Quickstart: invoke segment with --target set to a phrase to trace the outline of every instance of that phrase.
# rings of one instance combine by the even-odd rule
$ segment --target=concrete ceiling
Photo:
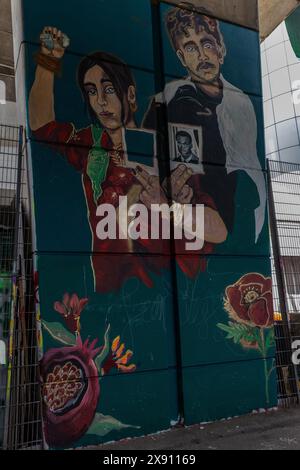
[[[181,4],[188,3],[193,4],[196,9],[200,12],[204,10],[214,16],[222,20],[226,20],[234,23],[258,30],[258,23],[257,0],[163,0],[168,3],[175,4]]]
[[[277,26],[289,16],[295,8],[300,5],[300,0],[184,0],[163,0],[173,4],[182,4],[186,1],[193,4],[196,9],[200,12],[204,10],[216,17],[233,23],[251,28],[256,30],[260,29],[260,35],[262,40],[266,38]]]
[[[272,31],[294,11],[300,4],[300,0],[259,0],[259,12],[260,30],[260,34],[261,40],[263,40],[270,35]]]

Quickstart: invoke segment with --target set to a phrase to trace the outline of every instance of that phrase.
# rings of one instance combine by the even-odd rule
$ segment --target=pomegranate
[[[94,418],[99,398],[100,390],[98,372],[94,359],[99,353],[101,348],[94,349],[98,340],[94,340],[89,346],[89,341],[82,342],[80,335],[77,335],[76,346],[49,350],[42,359],[41,366],[41,374],[43,382],[42,392],[43,398],[45,434],[46,441],[50,446],[63,447],[76,441],[82,437],[90,426]]]

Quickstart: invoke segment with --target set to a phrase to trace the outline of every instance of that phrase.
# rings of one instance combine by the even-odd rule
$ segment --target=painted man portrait
[[[249,97],[226,80],[221,73],[226,55],[226,48],[218,21],[195,11],[191,3],[181,3],[179,7],[173,7],[168,11],[165,21],[170,43],[187,74],[185,78],[168,83],[163,92],[154,97],[144,117],[143,127],[154,130],[156,119],[155,103],[166,103],[169,123],[203,127],[203,161],[205,174],[201,182],[203,190],[211,196],[229,232],[233,232],[235,216],[235,197],[237,184],[238,170],[244,170],[255,184],[260,202],[254,213],[255,237],[256,243],[264,225],[266,204],[266,192],[265,181],[261,169],[257,153],[257,123],[254,108]]]
[[[193,151],[193,143],[192,138],[188,132],[184,131],[180,131],[176,133],[176,138],[177,154],[175,159],[173,160],[176,162],[189,163],[194,164],[198,164],[199,160],[197,156]]]

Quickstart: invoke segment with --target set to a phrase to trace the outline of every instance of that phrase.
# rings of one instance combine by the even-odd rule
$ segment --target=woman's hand
[[[172,199],[176,202],[183,204],[190,204],[194,195],[193,189],[187,184],[187,182],[193,174],[192,170],[188,168],[184,164],[180,164],[172,173],[170,179],[169,188],[168,185],[168,180],[166,179],[163,184],[163,187],[166,193],[171,192]]]
[[[140,200],[150,211],[151,205],[156,204],[164,204],[168,202],[164,192],[160,185],[159,177],[157,176],[151,175],[139,166],[136,168],[136,172],[135,176],[141,185],[143,189],[140,195]]]
[[[41,53],[47,56],[51,56],[60,59],[64,56],[67,45],[64,46],[64,38],[66,38],[63,32],[55,27],[46,26],[43,30],[40,36],[41,46]]]

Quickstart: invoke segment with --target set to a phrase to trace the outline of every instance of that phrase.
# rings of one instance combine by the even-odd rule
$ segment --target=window
[[[274,124],[275,123],[273,109],[271,100],[264,102],[264,115],[265,127],[268,127]]]
[[[284,149],[290,147],[297,146],[299,145],[299,141],[298,132],[295,119],[293,119],[277,124],[277,133],[279,149]]]
[[[300,257],[284,256],[282,259],[284,270],[286,283],[287,295],[300,295]]]
[[[291,89],[291,85],[289,76],[288,71],[287,69],[280,69],[270,74],[270,84],[273,98],[274,97],[289,92]],[[300,73],[299,75],[299,81],[300,79]]]
[[[263,85],[263,97],[264,101],[271,99],[271,94],[270,85],[269,76],[265,76],[262,81]]]
[[[276,133],[275,126],[270,126],[272,127],[268,127],[265,131],[265,136],[266,152],[267,156],[269,154],[275,153],[278,150],[277,143]]]
[[[285,50],[284,43],[277,45],[266,51],[268,68],[269,72],[270,73],[281,68],[285,67],[287,64],[286,54]]]
[[[278,97],[274,98],[273,102],[275,118],[276,122],[280,122],[294,117],[295,113],[293,103],[293,98],[292,93],[287,93]]]

